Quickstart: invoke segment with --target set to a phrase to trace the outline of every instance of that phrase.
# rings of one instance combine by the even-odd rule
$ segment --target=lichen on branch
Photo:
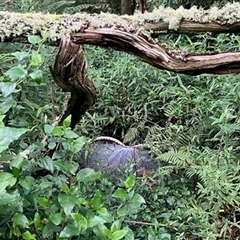
[[[161,6],[151,12],[145,12],[144,14],[137,12],[132,16],[125,15],[121,16],[107,13],[95,14],[77,13],[72,15],[68,14],[58,15],[53,14],[31,13],[27,13],[23,14],[10,12],[0,12],[0,37],[2,41],[16,37],[25,37],[30,34],[39,34],[46,31],[50,31],[49,41],[55,41],[61,38],[62,35],[66,35],[80,31],[87,23],[89,28],[111,28],[120,30],[134,34],[145,35],[146,37],[146,31],[178,31],[179,29],[187,31],[187,28],[181,28],[181,24],[192,23],[192,30],[194,33],[194,23],[201,24],[215,23],[221,30],[221,26],[225,25],[231,29],[231,27],[240,22],[240,3],[237,2],[232,4],[228,3],[223,8],[219,9],[213,5],[209,10],[199,9],[195,6],[190,9],[185,9],[181,7],[177,9],[165,8]],[[155,26],[150,27],[149,23]],[[236,26],[239,31],[239,25]],[[216,28],[215,24],[212,28]],[[204,26],[201,30],[204,31]]]

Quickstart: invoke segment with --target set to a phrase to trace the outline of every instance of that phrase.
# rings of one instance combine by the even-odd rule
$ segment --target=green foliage
[[[239,234],[239,187],[239,138],[240,122],[239,118],[240,90],[238,75],[216,75],[186,76],[156,69],[124,53],[89,46],[85,47],[89,63],[89,77],[93,80],[98,92],[98,101],[85,115],[74,131],[69,128],[69,119],[65,120],[63,126],[53,126],[52,122],[56,113],[60,111],[65,94],[58,90],[53,93],[48,67],[52,62],[56,49],[44,45],[45,36],[29,36],[28,40],[30,44],[26,47],[22,45],[1,44],[0,111],[0,239],[7,239],[180,239],[237,239]],[[87,140],[100,135],[106,135],[118,138],[128,144],[146,143],[152,145],[152,152],[161,163],[161,167],[152,173],[139,177],[127,169],[126,173],[114,180],[107,173],[97,172],[89,168],[79,169],[79,153]],[[239,51],[239,36],[234,34],[202,34],[200,35],[169,35],[166,39],[170,45],[194,52],[215,51]],[[12,1],[15,7],[23,11],[32,7],[37,9],[40,5],[29,5],[32,1]],[[58,6],[67,7],[62,0]],[[172,0],[162,4],[175,4]],[[153,6],[158,1],[148,1]]]

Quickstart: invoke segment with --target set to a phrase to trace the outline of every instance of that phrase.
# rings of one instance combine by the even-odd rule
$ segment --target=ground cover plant
[[[64,101],[65,94],[53,84],[48,66],[53,64],[56,49],[44,44],[46,36],[28,36],[28,45],[1,44],[0,113],[0,205],[0,239],[167,239],[239,239],[239,157],[240,127],[239,123],[240,89],[238,75],[216,75],[204,74],[197,76],[189,76],[156,69],[127,54],[95,47],[85,46],[89,65],[89,76],[94,82],[97,89],[98,99],[95,105],[89,109],[75,129],[71,131],[69,118],[64,121],[63,126],[52,126],[53,119],[59,113]],[[134,167],[130,166],[118,179],[105,172],[96,172],[89,168],[79,169],[80,153],[82,149],[97,137],[104,135],[115,137],[127,145],[150,144],[152,153],[161,164],[159,168],[140,176],[136,174]],[[239,50],[239,36],[233,34],[207,35],[202,34],[191,36],[184,35],[176,36],[172,35],[167,40],[170,45],[183,47],[192,52],[210,50],[219,51]]]

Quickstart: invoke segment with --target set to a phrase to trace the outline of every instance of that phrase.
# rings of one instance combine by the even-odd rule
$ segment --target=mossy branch
[[[27,36],[34,34],[40,34],[44,32],[49,32],[49,36],[47,40],[48,44],[57,45],[62,35],[72,36],[72,42],[79,44],[92,44],[104,47],[110,47],[118,50],[127,52],[137,56],[144,61],[158,68],[165,69],[176,72],[190,74],[212,73],[223,74],[240,72],[239,64],[240,62],[240,52],[212,54],[187,54],[170,47],[163,42],[152,38],[170,32],[240,32],[240,3],[228,4],[221,9],[214,7],[208,10],[198,9],[195,6],[188,10],[181,7],[175,10],[170,8],[165,8],[161,7],[149,13],[137,13],[131,17],[126,15],[120,16],[106,13],[96,14],[82,14],[78,13],[73,15],[59,15],[35,13],[19,14],[21,13],[0,12],[0,36],[2,41],[9,42],[26,42]]]

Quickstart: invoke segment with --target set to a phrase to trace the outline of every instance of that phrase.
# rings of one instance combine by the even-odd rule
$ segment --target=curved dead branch
[[[89,79],[87,75],[87,62],[85,54],[82,45],[78,45],[74,43],[68,38],[64,36],[61,40],[58,53],[57,53],[55,62],[54,67],[50,67],[50,70],[55,82],[61,87],[64,91],[71,92],[71,94],[58,120],[57,119],[57,124],[61,124],[67,116],[72,115],[70,128],[73,128],[79,121],[81,117],[86,111],[87,109],[95,103],[96,99],[96,90],[93,84]]]
[[[183,73],[191,75],[195,75],[203,73],[208,73],[223,74],[236,73],[240,72],[240,52],[235,52],[212,54],[201,54],[197,55],[191,54],[185,54],[178,50],[173,49],[163,43],[153,43],[140,36],[119,30],[104,28],[98,29],[88,28],[83,32],[72,34],[72,41],[77,44],[90,44],[105,47],[110,47],[114,49],[124,51],[139,57],[139,58],[155,67],[168,70],[179,73]]]

